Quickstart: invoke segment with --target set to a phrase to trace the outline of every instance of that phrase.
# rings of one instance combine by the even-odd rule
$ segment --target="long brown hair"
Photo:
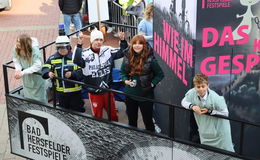
[[[25,56],[27,63],[29,63],[31,59],[32,53],[32,40],[30,36],[26,34],[22,34],[17,37],[17,41],[19,41],[20,45],[20,47],[15,46],[17,47],[15,49],[19,59],[21,56]]]
[[[144,64],[148,56],[148,47],[145,39],[143,35],[137,35],[133,37],[130,43],[130,48],[129,53],[130,51],[130,58],[129,56],[130,62],[130,71],[129,75],[132,76],[136,74],[140,74],[142,72]],[[143,44],[143,51],[142,49],[141,53],[135,53],[134,49],[133,48],[133,44],[136,44],[138,41],[141,44]],[[141,54],[137,56],[136,56],[137,54]]]

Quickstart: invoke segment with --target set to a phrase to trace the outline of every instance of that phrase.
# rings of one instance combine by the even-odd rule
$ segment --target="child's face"
[[[143,43],[142,45],[138,40],[137,42],[133,44],[133,50],[137,53],[141,53],[144,47]]]
[[[202,97],[205,95],[208,89],[208,83],[204,82],[200,83],[196,83],[195,82],[194,87],[199,95]]]
[[[92,43],[91,45],[93,49],[100,49],[103,44],[104,40],[99,38],[97,39],[95,39]]]
[[[60,48],[62,49],[58,49],[58,53],[63,56],[65,56],[69,53],[67,48]]]

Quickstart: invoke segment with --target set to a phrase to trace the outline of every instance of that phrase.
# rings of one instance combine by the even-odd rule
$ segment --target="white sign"
[[[18,112],[18,123],[12,135],[11,140],[12,151],[19,154],[33,159],[40,160],[62,160],[83,159],[87,159],[86,154],[85,148],[81,140],[75,132],[63,122],[57,118],[45,112],[40,111],[36,110],[32,110],[25,112]]]
[[[102,21],[109,20],[109,15],[108,4],[108,0],[88,0],[88,7],[89,19],[89,23],[98,22],[99,20]],[[99,1],[99,8],[100,14],[98,14],[98,8],[97,4],[98,5],[97,1]],[[97,16],[100,15],[100,17]]]

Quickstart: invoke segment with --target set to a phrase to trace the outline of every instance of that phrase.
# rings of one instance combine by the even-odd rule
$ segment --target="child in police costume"
[[[220,96],[214,91],[209,88],[208,77],[201,73],[195,75],[193,80],[194,88],[190,89],[185,95],[181,103],[184,108],[188,109],[193,110],[196,122],[198,126],[201,144],[207,145],[226,150],[234,153],[234,148],[232,142],[230,124],[229,120],[224,119],[215,117],[208,115],[219,115],[228,116],[228,111],[226,103],[224,97]]]
[[[49,58],[44,65],[42,69],[42,76],[44,79],[56,77],[66,78],[68,79],[80,81],[83,78],[82,71],[80,67],[73,63],[72,58],[72,54],[71,50],[70,41],[68,37],[66,36],[58,36],[55,42],[56,46],[57,52],[51,56]],[[56,79],[56,84],[57,98],[59,102],[60,107],[72,110],[81,112],[85,112],[85,110],[83,106],[84,104],[81,98],[81,91],[82,87],[81,85],[68,82]]]

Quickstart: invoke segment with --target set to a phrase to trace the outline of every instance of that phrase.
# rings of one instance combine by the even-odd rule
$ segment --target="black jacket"
[[[128,46],[127,42],[125,41],[121,41],[120,45],[120,49],[116,49],[109,46],[103,46],[100,48],[100,52],[99,54],[94,52],[89,48],[84,50],[78,46],[75,53],[74,59],[74,63],[78,65],[83,68],[84,81],[85,83],[103,88],[110,88],[110,87],[112,80],[112,69],[114,65],[114,60],[117,59],[124,57],[124,51]],[[94,94],[101,94],[104,92],[101,90],[87,87],[87,91]]]
[[[141,81],[141,85],[143,88],[150,87],[154,76],[153,73],[152,66],[151,68],[152,62],[155,58],[154,55],[153,50],[149,45],[147,42],[148,48],[148,56],[144,64],[143,69],[139,77]],[[130,54],[128,50],[126,54],[125,52],[124,62],[125,70],[129,75],[130,71]],[[140,54],[135,55],[137,56]]]
[[[75,14],[79,12],[81,8],[82,4],[82,0],[59,0],[59,4],[60,10],[61,10],[63,14]]]
[[[62,56],[58,53],[53,54],[55,55],[50,56],[48,60],[45,63],[42,68],[42,77],[45,79],[49,78],[49,72],[53,72],[57,78],[58,77],[65,78],[65,76],[66,72],[70,71],[72,74],[70,78],[68,79],[79,81],[83,79],[82,69],[80,67],[73,63],[72,58],[72,52],[69,52],[66,56]],[[56,90],[59,92],[67,93],[79,91],[81,90],[81,86],[80,85],[56,79]]]

